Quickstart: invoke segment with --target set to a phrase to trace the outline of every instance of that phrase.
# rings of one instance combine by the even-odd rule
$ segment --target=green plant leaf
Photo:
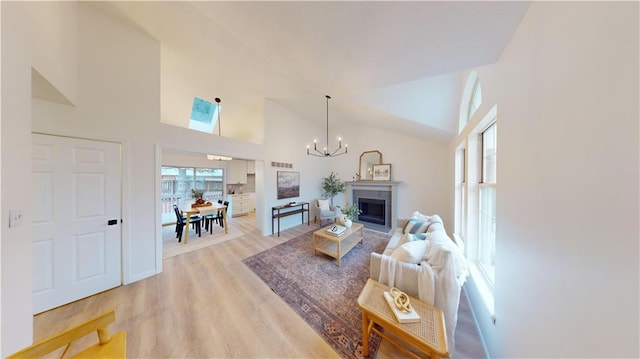
[[[332,198],[339,193],[344,192],[344,182],[332,171],[328,177],[322,178],[321,183],[321,187],[323,192],[322,195],[325,198]]]

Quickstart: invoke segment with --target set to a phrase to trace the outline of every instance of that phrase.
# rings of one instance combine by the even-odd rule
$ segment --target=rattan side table
[[[374,332],[410,356],[417,357],[414,353],[405,348],[383,332],[392,333],[403,341],[433,358],[437,357],[448,358],[449,354],[443,312],[438,308],[410,296],[411,303],[422,319],[419,323],[410,323],[402,324],[397,321],[388,305],[383,298],[383,292],[389,290],[389,287],[369,278],[357,301],[362,311],[363,349],[363,355],[368,356],[369,352],[368,341],[369,335]],[[377,329],[374,324],[383,328],[384,332]]]

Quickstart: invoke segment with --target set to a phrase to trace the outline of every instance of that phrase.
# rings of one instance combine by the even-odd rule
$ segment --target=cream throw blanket
[[[381,258],[381,266],[378,281],[391,287],[406,288],[410,288],[415,287],[414,278],[405,278],[403,275],[404,271],[400,268],[403,266],[410,266],[418,269],[418,298],[423,301],[431,305],[435,305],[435,301],[436,293],[435,288],[436,280],[434,272],[429,265],[424,261],[420,263],[423,265],[416,265],[402,262],[384,254]]]

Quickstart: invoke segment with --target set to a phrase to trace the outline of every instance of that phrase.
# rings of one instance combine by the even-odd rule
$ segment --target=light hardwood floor
[[[104,311],[116,309],[116,322],[111,326],[112,331],[123,330],[127,331],[127,354],[129,358],[205,358],[222,357],[247,358],[264,357],[325,358],[338,357],[335,351],[283,301],[243,264],[241,260],[309,231],[309,227],[305,224],[281,232],[281,236],[263,236],[255,228],[254,215],[229,219],[246,234],[235,239],[164,260],[162,273],[135,283],[110,290],[34,316],[34,340],[41,339],[84,321]],[[383,341],[377,356],[379,359],[404,357],[397,349]],[[475,341],[477,336],[473,327],[475,337],[469,350],[483,356]]]

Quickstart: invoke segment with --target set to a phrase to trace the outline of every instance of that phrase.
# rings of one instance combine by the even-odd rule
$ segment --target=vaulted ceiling
[[[325,94],[331,95],[330,123],[349,121],[447,142],[453,136],[457,122],[463,70],[496,62],[529,6],[528,2],[361,1],[317,2],[246,2],[234,1],[125,2],[94,3],[98,8],[134,25],[160,42],[162,50],[162,81],[163,121],[186,126],[193,95],[211,100],[221,97],[225,120],[251,126],[261,118],[264,99],[270,99],[311,120],[325,123]]]

